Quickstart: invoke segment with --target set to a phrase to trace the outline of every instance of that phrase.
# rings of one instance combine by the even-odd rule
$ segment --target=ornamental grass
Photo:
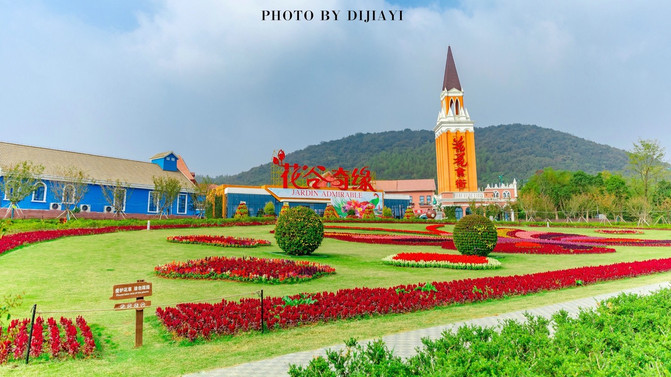
[[[158,276],[169,278],[223,280],[276,284],[301,282],[317,278],[321,276],[335,273],[335,269],[331,266],[305,261],[296,261],[281,259],[273,259],[249,257],[231,257],[216,256],[182,262],[173,262],[155,267],[155,271]]]
[[[501,263],[495,259],[487,257],[471,255],[458,255],[438,253],[400,253],[388,256],[381,260],[386,264],[404,267],[431,267],[461,269],[495,269],[501,267]]]

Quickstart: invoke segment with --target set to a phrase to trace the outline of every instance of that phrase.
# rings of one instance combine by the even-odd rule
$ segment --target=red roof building
[[[379,191],[383,191],[387,194],[397,194],[410,196],[411,200],[410,204],[416,215],[425,214],[427,210],[433,208],[433,200],[436,190],[436,185],[434,179],[413,179],[411,180],[377,180],[373,182],[373,186]]]

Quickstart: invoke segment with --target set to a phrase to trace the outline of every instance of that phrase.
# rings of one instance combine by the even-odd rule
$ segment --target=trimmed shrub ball
[[[497,243],[498,237],[496,228],[492,222],[484,216],[472,214],[465,216],[458,221],[454,227],[453,236],[454,243],[457,249],[461,254],[468,255],[472,255],[487,256],[493,250]]]
[[[322,221],[314,211],[306,207],[294,207],[287,210],[279,216],[275,229],[275,238],[278,245],[285,253],[292,255],[306,255],[310,254],[320,246],[324,235],[324,229]]]

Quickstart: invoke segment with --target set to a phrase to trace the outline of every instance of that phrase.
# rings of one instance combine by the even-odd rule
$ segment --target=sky
[[[671,89],[671,28],[666,26],[671,12],[671,2],[664,0],[620,1],[582,0],[397,1],[140,0],[0,0],[0,141],[145,161],[158,152],[173,151],[183,157],[192,171],[202,175],[234,174],[270,161],[274,150],[283,149],[288,152],[358,133],[408,129],[432,130],[436,123],[447,48],[451,46],[465,96],[463,100],[476,127],[513,123],[534,124],[630,151],[638,139],[657,139],[671,156]],[[403,21],[347,21],[348,10],[403,11]],[[263,11],[313,11],[313,20],[263,20]],[[321,21],[321,10],[339,10],[339,20]]]

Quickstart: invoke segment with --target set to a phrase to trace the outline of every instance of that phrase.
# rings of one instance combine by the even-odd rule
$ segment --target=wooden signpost
[[[135,298],[136,300],[131,302],[116,304],[114,307],[115,310],[123,310],[136,309],[136,321],[135,328],[136,332],[135,337],[135,347],[137,348],[142,346],[143,327],[143,308],[151,306],[151,301],[144,300],[145,296],[152,296],[152,283],[139,280],[135,283],[113,285],[113,291],[112,300],[121,300]]]

